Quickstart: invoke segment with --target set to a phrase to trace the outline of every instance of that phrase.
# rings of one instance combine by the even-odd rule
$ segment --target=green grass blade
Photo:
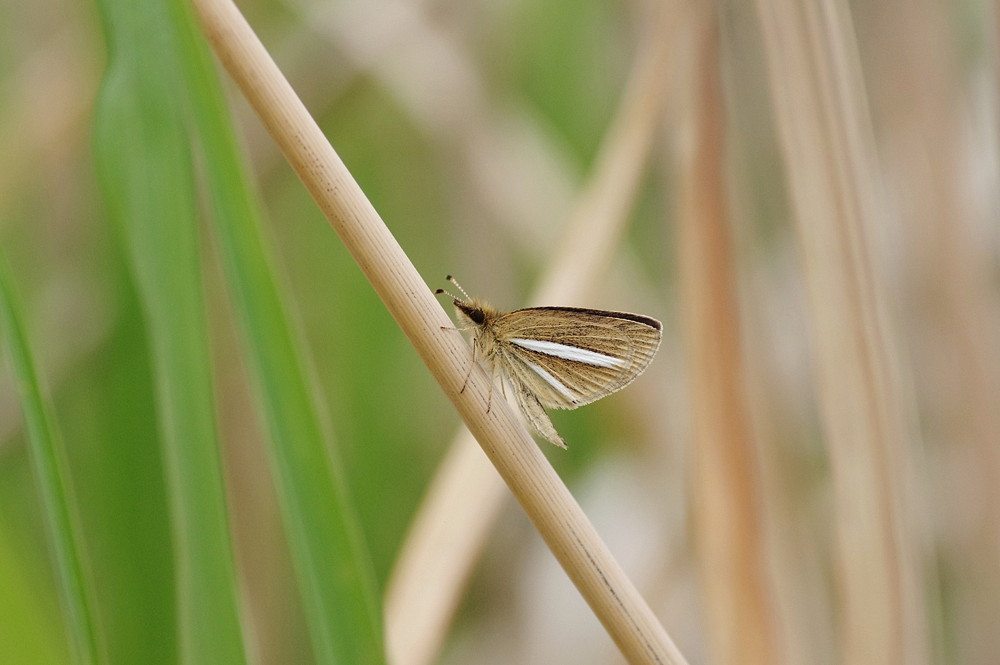
[[[149,26],[164,26],[167,16],[164,2],[127,3],[105,2],[107,35],[112,56],[98,103],[96,152],[105,196],[123,234],[144,311],[152,354],[157,393],[158,413],[170,499],[178,593],[179,652],[183,663],[237,663],[246,661],[238,611],[237,585],[229,535],[223,482],[216,431],[198,243],[197,202],[184,106],[177,92],[179,67],[169,39],[150,31]]]
[[[0,624],[0,663],[30,663],[34,665],[62,665],[70,660],[69,643],[61,639],[61,626],[52,627],[51,613],[46,610],[45,595],[40,593],[32,569],[38,561],[25,561],[35,556],[17,537],[9,525],[0,518],[0,607],[4,607],[4,617]]]
[[[55,422],[42,396],[34,363],[14,297],[14,291],[4,260],[0,256],[0,337],[7,352],[20,396],[31,457],[41,497],[46,529],[50,543],[74,661],[81,664],[102,663],[98,643],[93,596],[84,573],[82,532],[72,506],[67,465]]]
[[[203,152],[204,172],[211,195],[224,269],[235,303],[270,440],[269,453],[316,658],[320,663],[371,664],[384,663],[381,615],[370,562],[362,542],[354,509],[348,500],[344,479],[320,423],[316,402],[302,359],[298,336],[287,315],[260,230],[261,220],[242,167],[219,81],[186,2],[173,3],[185,67],[185,94],[191,103]]]

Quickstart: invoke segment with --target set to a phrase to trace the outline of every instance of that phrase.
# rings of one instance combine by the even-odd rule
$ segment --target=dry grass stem
[[[656,129],[662,121],[662,111],[674,74],[671,60],[681,34],[678,28],[686,23],[690,13],[688,0],[662,2],[657,20],[651,27],[644,46],[633,68],[620,106],[597,155],[593,174],[577,202],[560,242],[556,243],[557,251],[545,276],[535,295],[538,304],[577,304],[600,283],[615,253],[648,160]]]
[[[907,418],[913,412],[899,386],[893,338],[889,331],[880,266],[872,260],[869,236],[880,215],[874,164],[865,147],[872,145],[867,113],[847,8],[835,0],[800,6],[787,0],[758,0],[777,121],[804,258],[823,423],[831,456],[837,529],[838,582],[842,599],[843,662],[919,665],[927,660],[925,611],[920,570],[905,495],[909,486],[911,436],[916,427]]]
[[[404,542],[386,592],[386,625],[389,657],[393,665],[424,665],[432,661],[439,649],[468,576],[482,548],[504,497],[502,485],[482,456],[472,449],[469,432],[464,429],[457,433]],[[556,246],[577,246],[577,256],[561,251],[561,260],[551,261],[531,301],[538,304],[570,304],[584,302],[609,264],[623,230],[649,155],[672,78],[671,55],[677,29],[683,17],[684,3],[667,3],[638,55],[621,104],[602,145],[593,174]],[[463,503],[454,498],[465,495]]]
[[[503,401],[493,400],[492,409],[486,409],[490,382],[484,371],[474,371],[465,383],[471,351],[458,335],[447,330],[452,324],[435,298],[235,6],[226,0],[196,0],[195,5],[205,32],[216,53],[276,141],[387,308],[407,336],[584,598],[631,663],[685,663],[683,658],[518,419]]]
[[[778,665],[785,661],[773,591],[767,572],[761,480],[747,403],[733,252],[725,180],[725,122],[721,90],[717,21],[708,11],[701,26],[693,88],[686,106],[682,200],[679,235],[683,305],[690,371],[693,438],[692,467],[692,509],[705,606],[705,622],[714,662],[753,665]]]
[[[907,315],[917,318],[905,333],[913,356],[920,359],[916,372],[922,420],[928,441],[928,454],[934,470],[935,512],[946,529],[939,537],[940,568],[948,577],[949,612],[957,615],[949,622],[955,632],[955,651],[936,660],[971,663],[992,661],[1000,650],[996,621],[1000,614],[1000,478],[1000,411],[995,406],[1000,390],[1000,301],[997,297],[996,248],[978,235],[995,224],[998,202],[996,186],[996,153],[990,154],[981,147],[990,140],[982,135],[997,129],[969,122],[984,98],[969,95],[959,83],[965,44],[949,32],[948,7],[922,1],[892,3],[882,8],[878,18],[883,25],[897,25],[903,15],[903,28],[886,33],[891,40],[876,61],[878,78],[897,82],[892,92],[876,89],[873,107],[881,111],[890,188],[897,192],[898,220],[894,231],[913,259],[903,268]],[[993,160],[993,177],[985,176],[969,167],[984,157]],[[945,642],[942,635],[934,635],[939,646]],[[995,113],[997,100],[988,101]]]
[[[469,430],[463,427],[456,435],[414,517],[395,562],[385,593],[385,624],[388,660],[393,665],[426,665],[433,662],[438,655],[467,582],[506,496],[503,483],[477,446]]]

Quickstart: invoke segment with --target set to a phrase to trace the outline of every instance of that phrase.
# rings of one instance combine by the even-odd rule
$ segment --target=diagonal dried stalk
[[[915,425],[907,420],[912,412],[895,370],[898,362],[885,311],[884,292],[879,266],[872,260],[869,233],[880,220],[866,107],[847,7],[836,0],[800,4],[786,0],[758,0],[774,103],[804,260],[823,421],[831,456],[837,528],[838,580],[842,601],[844,663],[920,664],[927,661],[924,598],[906,494],[910,489],[910,451]]]
[[[424,665],[431,662],[439,649],[468,576],[482,548],[505,496],[501,483],[480,453],[473,447],[469,432],[463,428],[456,436],[418,512],[400,552],[386,591],[386,626],[390,661],[395,665]],[[685,3],[667,3],[638,56],[620,107],[598,155],[593,174],[561,236],[563,250],[550,264],[531,300],[539,304],[570,304],[583,302],[607,267],[622,232],[662,116],[667,91],[672,80],[670,62]]]
[[[483,371],[475,371],[466,379],[470,350],[455,334],[446,332],[452,323],[430,291],[240,13],[230,0],[196,0],[194,5],[213,49],[296,171],[376,291],[394,317],[570,577],[630,663],[685,663],[683,657],[619,566],[532,439],[505,403],[496,400],[488,411],[489,379]]]
[[[786,660],[778,628],[775,594],[767,577],[762,489],[747,400],[734,263],[725,178],[725,122],[720,77],[718,25],[709,4],[701,25],[692,87],[684,120],[682,207],[679,223],[680,264],[687,351],[690,367],[693,437],[692,464],[692,507],[705,607],[705,622],[714,662],[753,665],[778,665]]]

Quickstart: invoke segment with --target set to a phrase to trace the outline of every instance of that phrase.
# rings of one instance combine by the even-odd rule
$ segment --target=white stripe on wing
[[[627,364],[627,360],[568,345],[547,341],[519,338],[511,338],[511,342],[523,348],[563,359],[600,367],[613,368],[623,367]]]
[[[546,370],[538,365],[524,359],[524,362],[558,392],[572,402],[576,402],[576,398],[570,390],[550,373]]]

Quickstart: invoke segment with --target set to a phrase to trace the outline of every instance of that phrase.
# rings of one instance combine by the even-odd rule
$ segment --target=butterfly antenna
[[[447,295],[453,300],[461,300],[451,293],[443,289],[439,288],[434,291],[434,295],[440,295],[442,294]]]
[[[455,285],[464,296],[466,301],[471,300],[471,298],[461,285],[457,281],[452,275],[446,275],[446,281],[448,281]]]

